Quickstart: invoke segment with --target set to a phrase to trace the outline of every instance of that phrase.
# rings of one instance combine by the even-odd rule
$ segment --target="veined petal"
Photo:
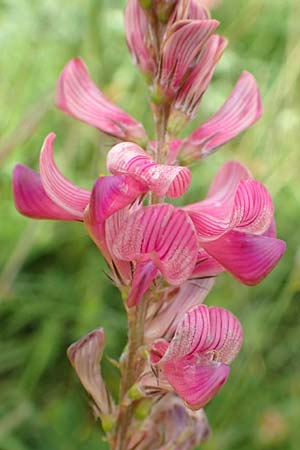
[[[37,219],[47,219],[71,221],[78,220],[77,215],[70,214],[51,200],[43,187],[39,174],[27,167],[22,165],[18,165],[14,168],[13,179],[13,190],[15,205],[18,211],[25,216]]]
[[[218,147],[229,141],[256,122],[261,117],[262,111],[262,106],[259,91],[254,77],[249,72],[243,72],[231,94],[219,111],[192,133],[184,142],[181,152],[181,159],[187,161],[202,158],[210,154]]]
[[[145,262],[141,262],[137,264],[133,277],[131,289],[128,298],[127,303],[128,307],[132,307],[137,305],[140,301],[145,293],[148,289],[151,283],[157,275],[157,269],[152,261],[147,261]]]
[[[141,6],[138,0],[129,0],[125,10],[125,29],[127,42],[134,64],[138,65],[143,74],[151,78],[155,75],[156,70],[155,53],[152,47],[149,29],[149,23],[145,12]]]
[[[248,285],[256,285],[261,281],[273,270],[285,251],[286,246],[284,241],[265,236],[258,236],[251,234],[234,231],[230,231],[218,239],[213,241],[208,241],[203,244],[204,249],[214,258],[218,261],[241,282]]]
[[[187,357],[180,360],[166,362],[163,368],[163,372],[169,382],[173,387],[176,393],[187,403],[190,408],[195,410],[204,407],[218,392],[227,380],[230,370],[229,366],[213,361],[205,365],[198,361],[196,356],[192,357]]]
[[[214,360],[221,362],[225,364],[230,364],[235,358],[239,352],[243,341],[243,332],[241,324],[235,316],[227,310],[223,308],[213,306],[209,308],[210,325],[211,333],[211,341],[205,351],[214,350]]]
[[[197,230],[198,234],[201,239],[215,238],[223,234],[228,228],[232,228],[237,221],[233,222],[232,217],[234,213],[235,199],[238,189],[242,180],[248,180],[252,178],[251,174],[245,166],[238,162],[234,161],[229,161],[222,166],[215,177],[209,190],[208,195],[205,200],[183,207],[183,210],[188,212]],[[238,210],[241,211],[240,203],[238,201]]]
[[[56,103],[59,108],[69,115],[99,129],[103,132],[121,139],[131,140],[142,143],[146,142],[147,138],[144,127],[127,113],[108,100],[91,79],[87,69],[83,61],[79,58],[75,58],[66,65],[58,81]]]
[[[194,228],[186,213],[180,210],[176,210],[172,205],[166,204],[161,204],[142,208],[130,215],[122,227],[122,231],[117,238],[114,245],[114,253],[118,258],[130,261],[141,261],[152,260],[168,282],[175,285],[179,285],[188,279],[194,268],[198,251],[198,247],[196,235]]]
[[[188,117],[188,119],[193,119],[197,111],[202,98],[209,85],[210,82],[217,64],[227,46],[228,40],[218,35],[213,35],[208,40],[198,62],[187,78],[180,90],[177,96],[173,107],[175,111],[171,112],[171,116],[169,120],[171,124],[173,115],[176,115],[176,111],[180,111]]]
[[[256,234],[262,234],[268,230],[272,222],[274,213],[273,201],[268,191],[262,184],[255,180],[242,180],[239,184],[234,201],[233,213],[231,219],[231,226],[235,228],[236,230]]]
[[[123,225],[123,221],[127,216],[123,211],[125,207],[133,203],[145,190],[143,185],[129,176],[108,176],[100,177],[96,182],[93,188],[89,205],[84,214],[84,222],[88,230],[90,235],[96,244],[100,249],[109,263],[112,264],[112,242],[119,230]],[[125,279],[130,279],[130,268],[128,263],[123,263],[115,259],[115,263]]]
[[[107,168],[113,175],[129,174],[146,185],[148,189],[154,192],[159,196],[163,196],[178,197],[184,194],[188,190],[191,180],[191,172],[186,168],[177,166],[165,165],[155,163],[145,151],[135,144],[125,142],[115,145],[109,152],[107,158]]]
[[[87,205],[90,199],[90,191],[80,188],[65,178],[58,169],[53,157],[53,143],[55,139],[55,133],[50,133],[46,138],[43,145],[40,156],[40,171],[41,181],[48,196],[60,207],[80,220],[83,218],[83,212]]]
[[[67,352],[68,357],[82,384],[94,401],[96,406],[99,411],[100,416],[104,415],[108,415],[112,413],[114,407],[113,402],[107,390],[101,375],[101,373],[99,365],[102,358],[103,351],[105,344],[105,336],[103,328],[98,328],[70,346]]]
[[[210,15],[208,10],[198,0],[188,0],[190,1],[183,0],[179,0],[175,9],[171,17],[168,25],[170,25],[181,20],[205,20],[210,19]]]
[[[220,22],[213,20],[183,20],[175,23],[170,28],[162,47],[162,63],[159,81],[160,86],[168,97],[173,97],[178,91],[184,80],[184,78],[195,63],[201,49],[204,45],[209,37],[215,30]]]
[[[193,272],[190,279],[196,278],[215,277],[220,273],[225,271],[225,268],[217,261],[212,257],[204,250],[200,248],[198,255],[196,264]]]
[[[151,342],[161,337],[170,340],[173,336],[179,323],[187,312],[194,306],[203,303],[213,286],[215,281],[214,278],[205,278],[201,279],[195,279],[189,280],[179,287],[177,292],[173,293],[174,288],[171,288],[169,293],[160,301],[149,306],[147,320],[145,328],[145,337],[146,341]],[[195,270],[192,275],[192,278],[194,276]]]

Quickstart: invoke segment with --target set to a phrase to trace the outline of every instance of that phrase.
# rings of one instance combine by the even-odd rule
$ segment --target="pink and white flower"
[[[161,339],[154,342],[151,348],[150,359],[153,366],[158,369],[158,387],[160,376],[164,379],[163,383],[169,383],[177,394],[184,400],[191,409],[199,409],[206,405],[218,392],[228,378],[230,370],[229,366],[239,352],[242,343],[243,335],[242,328],[237,318],[227,310],[217,307],[208,307],[204,305],[199,305],[187,312],[179,324],[173,337],[170,342]]]

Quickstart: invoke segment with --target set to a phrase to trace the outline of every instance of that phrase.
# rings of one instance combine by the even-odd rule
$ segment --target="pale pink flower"
[[[105,343],[105,336],[103,328],[98,328],[71,345],[68,349],[67,354],[69,359],[85,389],[92,399],[95,407],[94,410],[101,418],[111,415],[115,410],[115,405],[103,381],[99,365],[101,361]]]
[[[199,305],[187,312],[177,327],[174,337],[168,342],[162,339],[154,342],[151,348],[150,358],[152,365],[158,369],[158,388],[162,376],[164,387],[168,382],[177,394],[186,402],[191,409],[198,409],[203,407],[215,396],[226,381],[230,371],[229,365],[239,352],[243,337],[242,328],[237,318],[227,310],[219,307],[208,307],[204,305]]]
[[[127,113],[115,105],[102,93],[91,79],[84,62],[79,58],[75,58],[66,65],[58,81],[57,87],[56,102],[58,107],[67,114],[88,124],[97,128],[101,131],[119,139],[137,142],[143,146],[147,141],[147,136],[143,126]]]

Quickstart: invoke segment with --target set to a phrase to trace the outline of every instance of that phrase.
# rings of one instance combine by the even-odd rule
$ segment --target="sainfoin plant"
[[[76,186],[61,173],[54,160],[53,151],[55,136],[52,132],[45,138],[40,155],[39,174],[24,165],[16,166],[13,176],[13,189],[16,208],[30,218],[81,222],[107,262],[110,279],[120,291],[128,321],[128,341],[118,363],[120,374],[119,399],[113,399],[101,374],[100,364],[105,347],[105,330],[101,327],[92,331],[69,347],[67,355],[83,386],[92,399],[94,415],[100,419],[111,450],[192,450],[209,436],[210,430],[203,408],[220,390],[228,378],[231,364],[241,348],[243,333],[239,320],[229,311],[217,306],[207,307],[204,302],[218,275],[225,271],[229,272],[242,284],[255,285],[265,278],[276,265],[285,251],[285,243],[277,239],[272,198],[265,186],[255,179],[244,165],[236,161],[228,161],[217,172],[205,198],[195,203],[178,207],[170,203],[170,199],[181,197],[188,191],[192,176],[189,165],[207,157],[258,120],[262,113],[260,94],[254,77],[249,72],[243,72],[225,103],[214,115],[183,139],[184,128],[194,117],[213,76],[215,68],[227,45],[227,39],[216,34],[219,23],[211,17],[204,4],[196,0],[129,0],[125,10],[125,29],[127,42],[133,61],[145,79],[155,124],[155,137],[149,138],[142,124],[110,101],[93,82],[82,59],[76,58],[67,63],[57,82],[56,105],[65,113],[88,124],[113,137],[118,141],[109,151],[107,157],[107,171],[111,174],[98,177],[91,191]]]

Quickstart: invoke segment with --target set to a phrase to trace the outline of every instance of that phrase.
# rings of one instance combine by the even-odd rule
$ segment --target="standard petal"
[[[188,212],[197,230],[199,237],[203,239],[213,238],[214,239],[225,232],[228,228],[233,227],[235,223],[238,224],[238,222],[233,222],[232,218],[234,213],[234,204],[237,191],[242,180],[250,180],[252,177],[248,169],[240,163],[235,161],[229,161],[223,165],[216,175],[212,183],[207,196],[205,200],[186,206],[182,209]],[[241,211],[240,203],[238,202],[239,211]]]
[[[120,272],[122,278],[128,280],[131,278],[131,271],[129,263],[120,261],[117,259],[112,258],[112,243],[128,215],[128,212],[123,209],[135,202],[137,198],[146,191],[143,185],[129,176],[124,176],[108,176],[100,177],[96,182],[93,188],[89,205],[84,214],[84,223],[88,230],[90,235],[103,254],[106,259],[112,267]]]
[[[136,144],[126,142],[115,145],[109,152],[107,158],[107,168],[113,175],[129,174],[144,183],[148,188],[159,196],[163,196],[178,197],[184,194],[188,190],[191,180],[191,173],[189,169],[183,167],[159,164],[155,163],[145,151]]]
[[[110,100],[108,100],[91,79],[87,69],[83,61],[79,58],[75,58],[66,65],[58,81],[56,103],[59,108],[69,115],[99,129],[100,131],[116,137],[120,139],[131,140],[135,142],[144,143],[147,139],[144,127],[127,113],[113,104]]]
[[[205,364],[199,360],[197,356],[193,357],[188,357],[166,363],[163,367],[163,373],[176,392],[188,405],[191,409],[196,410],[203,407],[215,396],[226,381],[229,375],[230,370],[229,366],[214,361]]]
[[[236,230],[256,234],[263,234],[268,230],[273,220],[274,210],[273,202],[270,194],[266,188],[259,182],[255,180],[242,180],[239,184],[235,197],[233,211],[231,219],[231,227],[234,227]]]
[[[184,142],[179,159],[189,162],[207,156],[219,147],[232,139],[252,125],[261,117],[262,111],[262,106],[259,91],[254,77],[249,72],[243,72],[231,94],[219,111],[192,133]]]
[[[208,241],[203,244],[204,249],[242,283],[249,285],[256,285],[261,281],[273,270],[285,251],[286,246],[284,241],[265,236],[258,236],[251,234],[234,231],[230,231],[218,239],[213,241]]]
[[[125,30],[128,47],[134,63],[139,67],[141,71],[146,77],[151,79],[156,73],[155,53],[152,44],[149,28],[149,23],[145,12],[141,6],[138,0],[129,0],[125,10]]]
[[[217,27],[219,22],[215,20],[181,20],[172,25],[168,31],[167,37],[163,43],[162,48],[162,63],[159,78],[159,85],[168,97],[173,98],[184,81],[184,79],[188,72],[195,63],[201,49],[207,40]]]
[[[83,220],[83,212],[90,200],[90,191],[80,188],[65,178],[61,173],[57,167],[53,157],[53,145],[55,138],[55,134],[51,133],[46,138],[43,145],[40,156],[40,171],[41,181],[48,196],[60,207],[74,216],[79,220]]]
[[[198,62],[185,81],[179,92],[173,105],[169,122],[171,123],[173,119],[176,115],[176,111],[180,111],[190,119],[194,118],[197,112],[199,105],[204,94],[208,87],[214,73],[215,68],[227,45],[228,41],[224,38],[218,35],[213,35],[208,40]]]
[[[99,365],[102,358],[103,351],[105,344],[105,336],[103,328],[98,328],[70,346],[67,352],[68,357],[80,380],[85,389],[94,401],[99,412],[100,416],[111,414],[114,407],[113,402],[106,387],[102,377]]]
[[[195,231],[193,226],[186,213],[180,210],[175,209],[172,205],[166,204],[161,204],[142,208],[129,216],[114,244],[114,253],[118,258],[130,261],[141,261],[152,260],[168,282],[175,285],[180,285],[189,278],[195,266],[198,250],[198,245]]]
[[[210,307],[209,310],[211,337],[211,341],[205,351],[214,350],[214,360],[221,362],[224,364],[229,364],[232,362],[239,352],[243,341],[243,332],[242,327],[238,319],[226,309],[218,307]]]
[[[71,221],[78,220],[77,215],[70,214],[51,200],[43,187],[39,174],[27,167],[22,165],[18,165],[14,168],[13,177],[13,190],[15,205],[18,211],[25,216],[37,219],[46,219]]]

